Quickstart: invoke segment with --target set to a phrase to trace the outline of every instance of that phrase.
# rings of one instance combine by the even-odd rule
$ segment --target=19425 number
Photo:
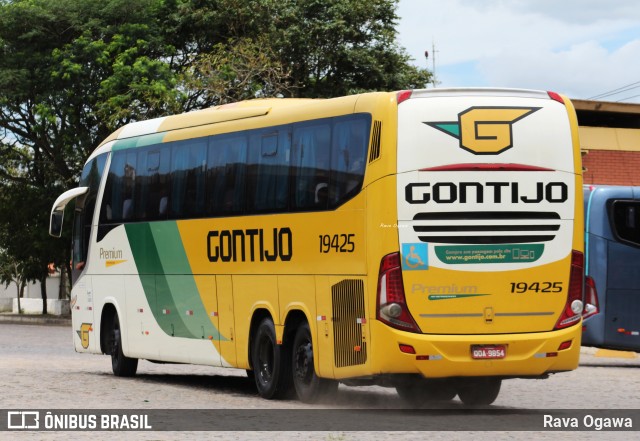
[[[320,252],[323,253],[337,252],[342,253],[351,253],[355,251],[355,244],[353,240],[356,234],[336,234],[334,235],[319,235]]]
[[[523,282],[510,282],[511,289],[511,293],[539,292],[542,293],[557,293],[562,292],[563,288],[563,282],[535,282],[531,283]]]

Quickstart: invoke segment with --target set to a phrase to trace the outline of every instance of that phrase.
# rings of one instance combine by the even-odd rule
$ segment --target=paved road
[[[0,409],[265,409],[315,409],[319,408],[394,409],[404,406],[393,390],[378,387],[350,388],[341,386],[335,403],[313,406],[294,401],[267,401],[258,397],[253,384],[243,371],[190,365],[164,365],[141,361],[137,377],[130,379],[116,378],[111,374],[109,357],[74,353],[71,331],[68,327],[0,324]],[[504,382],[500,395],[492,407],[499,409],[640,409],[640,355],[632,353],[609,353],[590,348],[583,348],[580,368],[573,372],[558,374],[546,380],[509,380]],[[303,438],[334,441],[357,439],[389,439],[391,433],[331,432],[328,421],[327,432],[304,433]],[[198,432],[177,435],[170,432],[128,433],[106,434],[104,439],[208,439],[210,434]],[[215,439],[299,439],[300,435],[293,432],[220,432]],[[473,433],[404,433],[407,439],[466,439],[475,439]],[[572,435],[579,439],[629,439],[629,433],[575,432],[562,434],[563,438]],[[46,433],[46,439],[82,439],[79,432]],[[499,435],[503,439],[521,439],[524,432]],[[559,433],[537,433],[536,438],[555,439]],[[43,434],[20,434],[29,439],[41,439]],[[449,407],[460,409],[461,403],[456,400]],[[92,433],[93,439],[100,439],[100,434]],[[623,354],[634,358],[621,358]]]

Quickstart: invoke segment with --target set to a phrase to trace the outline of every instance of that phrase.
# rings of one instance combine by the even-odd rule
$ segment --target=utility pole
[[[440,51],[435,50],[435,44],[436,43],[432,42],[432,53],[431,51],[432,57],[431,56],[432,64],[432,85],[434,88],[437,86],[438,82],[436,78],[436,53]],[[427,61],[427,66],[428,68],[429,51],[425,51],[425,58]]]

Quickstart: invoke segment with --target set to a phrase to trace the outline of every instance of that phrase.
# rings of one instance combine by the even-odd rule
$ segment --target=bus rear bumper
[[[415,334],[392,329],[379,322],[374,322],[373,326],[378,332],[373,335],[376,349],[372,356],[372,369],[378,374],[393,374],[397,373],[418,374],[428,378],[471,376],[528,377],[544,376],[549,373],[574,370],[578,367],[581,341],[581,323],[562,330],[546,332],[521,334],[449,335],[435,335]],[[497,356],[502,358],[487,358],[477,359],[472,356],[472,347],[479,347],[487,349],[485,356]],[[504,349],[504,356],[493,349]]]

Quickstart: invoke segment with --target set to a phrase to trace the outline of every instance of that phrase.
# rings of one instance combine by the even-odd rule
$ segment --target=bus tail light
[[[571,260],[571,268],[567,300],[564,308],[558,320],[554,329],[558,330],[575,324],[581,319],[583,311],[583,288],[584,266],[584,254],[573,249]]]
[[[405,101],[411,98],[412,92],[412,90],[405,90],[397,92],[396,96],[397,104],[400,104]]]
[[[394,328],[410,332],[422,333],[408,310],[407,306],[402,278],[402,272],[400,262],[400,256],[398,252],[383,256],[380,266],[378,283],[377,308],[377,319]]]
[[[550,98],[564,105],[565,104],[564,100],[561,95],[555,92],[549,91],[547,93]]]
[[[594,279],[590,276],[585,277],[585,304],[583,314],[583,321],[599,313],[599,304],[597,292]]]

